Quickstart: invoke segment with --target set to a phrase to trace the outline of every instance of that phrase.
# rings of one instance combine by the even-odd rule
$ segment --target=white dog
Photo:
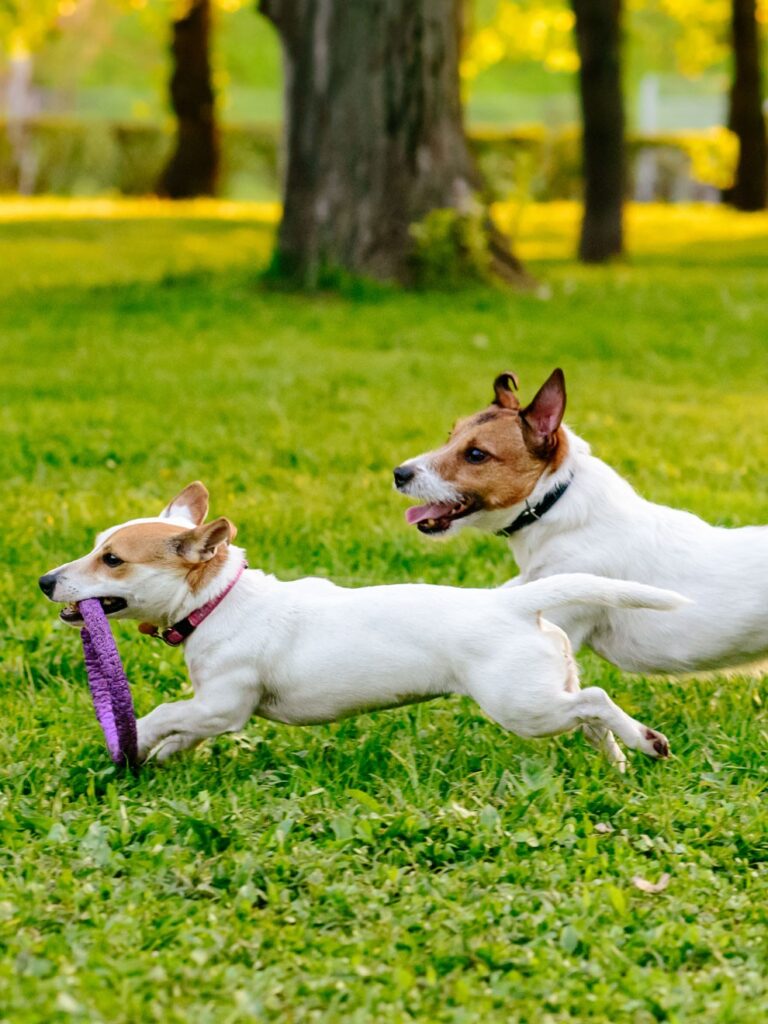
[[[528,406],[522,408],[511,388],[518,385],[513,373],[502,374],[495,380],[495,401],[486,409],[458,423],[445,446],[407,461],[395,470],[395,484],[403,493],[431,504],[407,510],[407,519],[425,533],[445,536],[467,526],[507,536],[521,574],[506,586],[528,583],[558,573],[591,573],[673,589],[691,598],[691,603],[667,616],[626,612],[616,608],[573,605],[552,615],[577,649],[585,643],[619,667],[630,671],[675,673],[752,663],[768,653],[768,527],[715,528],[692,514],[648,502],[606,464],[590,454],[589,446],[561,424],[566,400],[563,371],[555,370]]]
[[[230,543],[236,531],[225,517],[204,525],[209,499],[203,484],[193,482],[156,518],[132,520],[99,534],[92,552],[43,576],[39,585],[53,602],[74,602],[60,612],[65,622],[81,623],[76,601],[97,597],[110,617],[144,619],[143,632],[161,630],[168,643],[183,644],[195,697],[159,706],[138,722],[140,756],[162,759],[220,733],[240,730],[252,714],[293,725],[327,722],[364,711],[454,694],[470,695],[501,726],[527,738],[555,734],[583,725],[588,738],[621,767],[623,757],[609,730],[613,730],[627,745],[654,757],[668,756],[666,737],[630,718],[599,688],[580,689],[566,634],[540,618],[540,613],[574,603],[661,609],[677,608],[686,599],[654,588],[582,575],[562,576],[511,590],[472,590],[426,585],[398,585],[347,589],[313,577],[289,583],[244,567],[244,552]]]

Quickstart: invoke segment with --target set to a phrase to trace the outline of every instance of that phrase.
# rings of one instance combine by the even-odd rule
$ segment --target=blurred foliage
[[[568,4],[562,0],[544,3],[527,0],[500,0],[490,23],[478,26],[469,39],[461,69],[464,78],[471,79],[484,69],[503,60],[516,60],[523,59],[541,62],[549,71],[575,71],[578,67],[578,58],[574,50],[572,34],[574,23],[574,16]]]
[[[184,0],[0,0],[0,79],[11,45],[35,52],[34,81],[45,111],[74,112],[118,119],[152,120],[167,116],[168,49],[171,19],[183,9]],[[510,123],[543,119],[550,123],[566,123],[576,119],[572,73],[577,65],[572,36],[573,17],[567,0],[471,0],[467,45],[462,66],[471,116],[476,120]],[[648,71],[671,76],[665,91],[679,87],[680,73],[706,72],[698,85],[685,84],[685,95],[692,100],[677,116],[665,111],[663,119],[670,126],[715,123],[720,116],[714,96],[722,93],[728,0],[627,0],[625,23],[627,30],[626,73],[631,87]],[[268,22],[246,0],[214,0],[217,25],[213,42],[213,68],[220,114],[223,120],[279,120],[281,109],[280,44]],[[760,18],[768,19],[768,0],[759,0]]]
[[[12,57],[22,57],[38,50],[56,32],[60,25],[76,12],[79,0],[0,0],[0,51],[4,51]]]
[[[624,16],[624,26],[631,47],[641,51],[646,71],[676,71],[691,78],[711,68],[722,66],[728,56],[731,0],[627,0]],[[473,80],[480,72],[500,62],[524,60],[538,62],[549,71],[576,71],[580,65],[573,38],[574,16],[568,0],[498,0],[489,17],[487,5],[482,9],[487,16],[477,18],[467,46],[462,66],[462,76],[468,81]],[[758,18],[763,24],[768,23],[768,0],[757,0]]]
[[[721,127],[706,133],[690,133],[685,140],[685,145],[691,160],[692,174],[696,179],[722,190],[733,186],[739,151],[738,137],[732,131]]]
[[[454,209],[434,209],[419,222],[410,226],[410,234],[415,244],[412,259],[415,283],[421,288],[451,290],[491,280],[491,276],[485,211],[478,206],[477,210],[462,214]]]
[[[633,14],[637,14],[637,24],[641,39],[650,52],[660,54],[666,65],[672,58],[681,73],[694,77],[709,68],[723,63],[728,55],[728,27],[732,0],[628,0],[629,24],[634,24]],[[662,41],[666,42],[666,47],[661,46]]]
[[[649,55],[656,55],[660,71],[673,67],[686,76],[695,77],[711,68],[725,65],[729,58],[730,46],[730,32],[731,0],[628,0],[627,23],[631,32],[636,33],[639,41]],[[768,0],[756,0],[758,22],[768,25]]]
[[[34,192],[67,195],[103,194],[111,191],[127,195],[144,195],[153,193],[161,169],[168,157],[172,143],[172,126],[128,121],[110,122],[55,117],[30,120],[25,124],[26,144],[33,152],[36,167]],[[226,194],[254,198],[271,198],[276,189],[279,131],[275,125],[228,125],[222,129],[222,183]],[[14,191],[16,183],[14,160],[3,124],[0,119],[0,191]]]
[[[186,3],[169,0],[63,0],[38,4],[31,0],[0,0],[0,80],[10,50],[35,55],[34,83],[44,93],[45,109],[148,120],[167,113],[167,80],[171,70],[168,54],[171,20],[183,12]],[[278,42],[269,23],[255,13],[254,5],[240,0],[213,0],[216,28],[213,39],[213,70],[219,108],[223,115],[277,120],[279,116],[280,55]]]
[[[172,128],[169,123],[94,120],[63,117],[42,117],[27,121],[25,143],[33,151],[35,166],[34,192],[67,195],[118,193],[129,195],[151,194],[171,146]],[[469,139],[492,198],[524,202],[580,197],[581,187],[579,131],[574,127],[552,130],[537,124],[512,130],[470,128]],[[659,157],[659,182],[656,198],[666,199],[696,196],[685,183],[692,181],[722,189],[731,183],[737,150],[735,137],[723,127],[700,131],[629,135],[629,186],[632,191],[638,155],[652,149]],[[231,198],[272,199],[278,195],[279,128],[273,124],[225,123],[222,128],[222,194]],[[17,185],[14,159],[0,118],[0,191],[13,191]]]
[[[152,34],[166,34],[170,22],[184,17],[191,7],[191,0],[0,0],[0,49],[10,52],[35,52],[55,34],[81,30],[93,20],[102,21],[105,14],[114,21],[126,13],[135,15],[143,29]],[[214,13],[234,13],[246,5],[246,0],[211,0]]]

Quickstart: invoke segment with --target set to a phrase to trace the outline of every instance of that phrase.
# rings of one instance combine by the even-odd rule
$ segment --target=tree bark
[[[762,210],[766,207],[768,188],[768,148],[765,119],[762,108],[762,90],[760,42],[755,0],[732,0],[731,27],[733,54],[733,76],[729,100],[729,128],[737,135],[739,142],[739,154],[734,185],[724,193],[725,200],[738,209],[746,211]]]
[[[260,0],[260,11],[274,23],[283,43],[285,75],[285,146],[284,209],[277,242],[275,271],[303,286],[315,286],[327,271],[339,270],[382,280],[410,282],[413,242],[408,228],[434,209],[449,208],[468,213],[479,181],[465,140],[459,85],[459,59],[463,0]],[[521,267],[488,220],[487,236],[489,260],[496,275],[520,280]]]
[[[190,0],[187,14],[173,22],[171,51],[173,60],[173,69],[170,84],[171,103],[177,119],[177,132],[174,152],[162,175],[158,190],[160,194],[176,199],[215,194],[219,161],[219,147],[209,53],[210,49],[211,15],[210,0]]]
[[[577,47],[580,60],[579,84],[583,129],[584,212],[579,247],[579,258],[585,262],[604,262],[621,254],[623,250],[623,205],[625,181],[624,114],[621,75],[621,0],[572,0],[576,23],[575,27]]]

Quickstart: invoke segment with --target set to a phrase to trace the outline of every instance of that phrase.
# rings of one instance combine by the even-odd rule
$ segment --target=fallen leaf
[[[475,817],[475,813],[456,802],[451,802],[451,808],[458,817],[466,819]]]
[[[640,876],[633,876],[632,881],[636,888],[646,893],[655,894],[660,892],[666,889],[670,881],[670,875],[665,872],[660,877],[658,882],[654,883]]]

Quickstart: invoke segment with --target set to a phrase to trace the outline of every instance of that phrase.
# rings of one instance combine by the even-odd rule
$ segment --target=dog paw
[[[151,753],[151,747],[139,744],[137,748],[137,758],[138,764],[145,764],[149,760]]]
[[[656,759],[663,759],[670,757],[670,749],[668,740],[663,734],[659,732],[643,726],[640,748],[643,752]]]
[[[137,721],[137,756],[139,764],[143,764],[150,758],[153,746],[158,742],[153,736],[148,728],[142,726],[142,720]]]

